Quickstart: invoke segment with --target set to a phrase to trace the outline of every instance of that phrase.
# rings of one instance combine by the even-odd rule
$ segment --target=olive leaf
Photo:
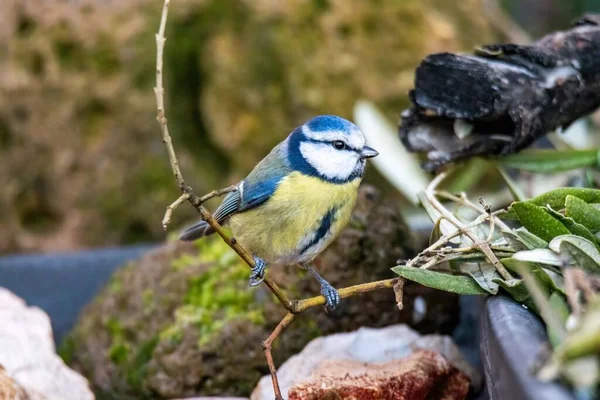
[[[510,176],[504,169],[501,165],[495,164],[498,172],[505,182],[509,190],[515,201],[522,201],[526,199],[525,195],[524,195],[522,190],[514,180]]]
[[[559,267],[562,267],[564,264],[564,260],[558,255],[550,249],[535,249],[533,250],[528,250],[520,251],[514,254],[512,258],[518,261],[536,263]]]
[[[429,243],[430,246],[436,242],[442,235],[440,225],[442,221],[442,219],[438,219],[435,223],[433,228],[430,234]]]
[[[512,298],[516,301],[524,305],[529,309],[537,313],[538,311],[533,300],[530,295],[529,292],[522,279],[513,279],[505,281],[505,280],[499,278],[495,278],[494,282],[500,286],[509,293]]]
[[[475,295],[488,294],[471,278],[466,276],[452,275],[445,273],[401,265],[391,268],[395,273],[407,279],[418,283],[424,286],[459,294],[470,295]]]
[[[568,256],[572,259],[573,263],[586,270],[595,273],[600,273],[600,252],[594,244],[585,238],[570,234],[558,236],[549,243],[549,248],[557,253]]]
[[[416,196],[427,213],[431,221],[435,222],[437,224],[439,220],[439,229],[443,235],[449,235],[453,234],[459,230],[448,221],[442,218],[442,214],[434,208],[430,202],[427,198],[424,192],[421,192]],[[461,242],[459,237],[455,237],[449,241],[456,244]]]
[[[567,195],[565,201],[566,215],[578,223],[586,227],[594,233],[600,231],[600,210],[577,197],[571,195]]]
[[[503,258],[499,260],[505,267],[514,272],[518,273],[522,272],[522,267],[525,267],[530,274],[538,281],[538,285],[542,287],[548,294],[552,292],[557,291],[564,294],[564,291],[562,281],[562,277],[552,270],[549,270],[540,264],[535,262],[521,261],[514,258]]]
[[[459,270],[463,273],[467,274],[473,278],[481,288],[487,292],[495,295],[498,291],[498,285],[494,280],[500,277],[495,268],[492,264],[485,262],[463,262],[458,265]]]
[[[588,228],[581,224],[577,222],[572,218],[565,216],[559,212],[547,206],[547,210],[549,213],[551,215],[563,224],[572,234],[583,237],[596,245],[600,250],[600,246],[597,239]],[[573,196],[567,196],[567,203],[569,198]],[[582,203],[587,206],[586,202]]]
[[[540,238],[523,228],[519,228],[511,231],[504,231],[502,232],[509,244],[513,249],[517,251],[522,250],[542,248],[547,248],[548,242]]]
[[[497,160],[498,163],[506,167],[514,168],[539,173],[549,173],[567,171],[580,168],[596,166],[598,157],[598,150],[562,150],[560,151],[552,149],[553,150],[531,150],[509,155]]]
[[[516,214],[519,221],[526,229],[543,240],[548,241],[552,240],[554,237],[562,235],[567,235],[571,233],[564,225],[549,214],[545,208],[528,202],[518,202],[520,203],[515,203],[511,206]]]
[[[544,206],[548,205],[557,211],[565,208],[565,203],[567,195],[571,195],[580,199],[587,203],[600,203],[600,190],[587,188],[559,188],[539,195],[526,201],[528,203],[540,206]],[[524,202],[516,202],[511,205],[511,207],[501,216],[506,219],[516,219],[516,214],[513,209],[514,205],[519,204]]]

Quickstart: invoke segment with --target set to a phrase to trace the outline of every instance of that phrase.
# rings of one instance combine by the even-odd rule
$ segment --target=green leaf
[[[528,250],[520,251],[514,254],[512,258],[518,261],[543,264],[560,267],[562,267],[564,264],[563,260],[556,253],[549,249],[535,249],[533,250]]]
[[[541,248],[547,248],[548,244],[549,243],[540,238],[523,228],[519,228],[511,231],[503,231],[502,233],[509,243],[516,251],[528,249],[531,250]]]
[[[562,326],[565,326],[570,313],[569,308],[563,295],[558,292],[554,292],[549,296],[549,301],[551,308],[562,324]],[[549,327],[547,327],[549,341],[555,349],[561,342],[559,333],[555,332]]]
[[[455,170],[452,174],[444,183],[442,187],[452,193],[458,193],[467,191],[479,183],[487,174],[490,165],[487,160],[480,158],[473,158],[465,162],[466,163],[460,168]]]
[[[538,205],[550,205],[553,209],[558,210],[564,208],[566,197],[570,195],[574,196],[588,203],[600,203],[600,189],[578,188],[571,188],[567,187],[565,188],[558,188],[540,195],[528,200],[528,202]]]
[[[495,278],[494,281],[505,290],[507,291],[514,300],[524,305],[529,309],[534,312],[539,314],[534,302],[529,293],[522,279],[513,279],[506,281],[499,278]]]
[[[554,291],[559,291],[560,293],[564,293],[564,289],[562,287],[558,287],[547,270],[538,263],[518,260],[514,258],[504,258],[499,260],[506,268],[513,272],[520,274],[523,270],[523,268],[535,278],[539,285],[543,287],[548,294]],[[553,271],[552,271],[556,276],[561,277]]]
[[[452,275],[445,273],[400,265],[392,268],[395,273],[407,279],[418,283],[424,286],[459,294],[470,295],[478,295],[487,294],[472,278],[465,276]]]
[[[563,224],[572,234],[583,237],[596,245],[596,247],[600,249],[600,247],[597,239],[588,228],[581,224],[576,222],[573,218],[567,217],[547,206],[547,211],[555,218]],[[567,200],[571,196],[567,196]],[[584,203],[586,206],[588,204]]]
[[[565,208],[565,204],[566,196],[571,195],[576,197],[588,203],[600,203],[600,190],[587,188],[559,188],[542,194],[526,201],[534,205],[544,206],[548,205],[557,211]],[[521,202],[517,202],[512,205],[506,213],[502,214],[502,217],[506,219],[515,219],[516,215],[513,209],[512,209],[515,204],[519,204]]]
[[[565,201],[566,215],[570,217],[579,224],[583,225],[589,229],[594,233],[600,231],[600,210],[577,197],[571,195],[567,195]]]
[[[579,236],[571,235],[561,235],[552,240],[549,244],[550,249],[562,255],[569,256],[576,265],[592,273],[600,273],[600,252],[594,244],[588,240]]]
[[[512,204],[512,208],[515,212],[521,224],[529,231],[540,238],[546,241],[551,241],[554,237],[562,235],[568,235],[570,232],[563,224],[554,218],[547,212],[545,208],[536,205],[529,202],[521,202]]]
[[[553,150],[531,150],[509,155],[497,160],[502,166],[540,173],[549,173],[565,171],[581,168],[597,166],[598,149],[591,150],[565,150],[561,151]]]
[[[459,270],[463,273],[467,274],[473,278],[481,288],[490,293],[495,295],[498,291],[498,284],[493,280],[500,277],[492,264],[484,262],[477,263],[473,262],[465,262],[458,265]]]
[[[441,218],[436,221],[432,230],[430,234],[429,243],[430,246],[436,242],[442,235],[440,224],[442,220]]]
[[[505,170],[504,168],[497,164],[495,164],[498,172],[505,182],[509,190],[515,201],[522,201],[527,200],[522,190],[514,180],[510,176]]]

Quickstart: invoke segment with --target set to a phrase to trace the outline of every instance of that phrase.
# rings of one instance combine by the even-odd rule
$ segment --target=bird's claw
[[[339,292],[332,286],[326,282],[321,284],[321,294],[325,297],[326,301],[325,307],[327,311],[332,311],[336,309],[340,302]]]
[[[254,257],[255,266],[251,269],[251,273],[249,279],[249,286],[253,287],[259,285],[263,281],[265,276],[266,262],[260,258]]]

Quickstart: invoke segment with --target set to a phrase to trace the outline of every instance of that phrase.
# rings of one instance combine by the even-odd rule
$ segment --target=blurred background
[[[0,284],[49,314],[54,334],[45,338],[60,343],[61,358],[88,378],[99,399],[175,398],[198,394],[248,395],[267,370],[258,345],[280,320],[282,310],[263,288],[247,289],[247,268],[219,238],[194,244],[164,240],[199,216],[187,203],[176,211],[168,234],[160,226],[165,209],[179,195],[155,118],[155,36],[164,0],[0,0],[0,254],[12,256],[0,258]],[[186,182],[199,194],[240,181],[273,146],[300,124],[318,114],[335,114],[355,121],[381,154],[367,172],[368,186],[360,194],[354,222],[318,260],[332,284],[342,287],[394,276],[389,267],[414,256],[429,238],[432,224],[423,210],[416,207],[415,195],[432,178],[418,168],[419,158],[404,151],[396,133],[401,112],[410,105],[408,97],[420,59],[434,52],[469,52],[481,44],[499,42],[527,43],[553,30],[566,29],[572,20],[586,12],[600,12],[600,0],[371,0],[172,0],[167,27],[165,61],[166,110],[170,130]],[[480,370],[477,331],[478,301],[408,283],[403,311],[399,312],[390,290],[345,300],[339,314],[328,315],[316,309],[302,315],[276,351],[278,365],[313,339],[336,332],[406,323],[420,333],[450,334],[472,366]],[[481,159],[466,160],[444,184],[453,192],[469,190],[471,199],[481,195],[496,208],[509,204],[511,196],[494,166]],[[522,173],[518,178],[528,196],[563,185],[600,187],[597,167],[552,175]],[[599,113],[575,123],[565,135],[549,134],[541,145],[562,148],[599,148]],[[297,299],[320,293],[315,281],[294,269],[273,270],[272,278]],[[0,355],[11,355],[12,342],[3,348],[0,334]]]
[[[166,70],[167,115],[186,179],[199,193],[234,183],[296,126],[316,114],[329,113],[352,119],[356,100],[367,100],[379,107],[394,126],[402,110],[408,106],[407,93],[412,86],[414,69],[426,54],[443,51],[469,51],[480,43],[524,39],[567,26],[572,19],[586,11],[600,10],[600,0],[574,1],[546,0],[506,1],[380,0],[373,2],[332,0],[254,1],[232,0],[180,0],[172,8],[167,31]],[[177,194],[155,119],[154,79],[155,51],[154,36],[162,2],[157,0],[96,1],[56,0],[3,0],[0,4],[0,244],[1,253],[60,251],[111,245],[156,242],[166,237],[159,223],[165,207]],[[191,207],[182,207],[175,215],[173,229],[196,217]],[[385,190],[388,186],[372,168],[367,178]]]

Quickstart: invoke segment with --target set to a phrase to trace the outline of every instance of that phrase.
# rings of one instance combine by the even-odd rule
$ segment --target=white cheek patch
[[[355,170],[356,165],[359,160],[359,156],[356,152],[349,150],[338,150],[329,144],[324,143],[302,142],[300,145],[300,152],[307,162],[312,166],[322,175],[330,179],[337,179],[344,180],[349,178]]]

